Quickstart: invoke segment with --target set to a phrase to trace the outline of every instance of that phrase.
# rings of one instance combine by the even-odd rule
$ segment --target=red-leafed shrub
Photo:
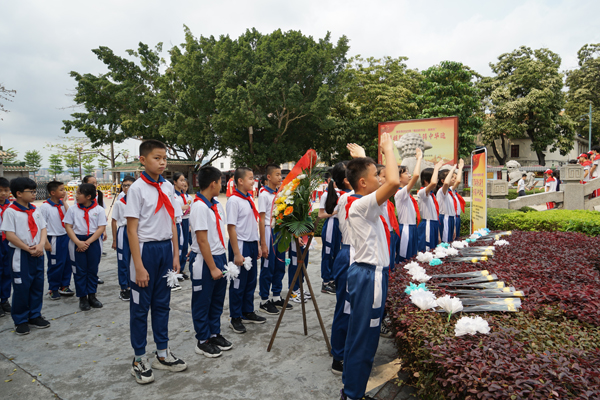
[[[448,324],[446,315],[417,309],[403,291],[410,281],[406,271],[399,265],[390,280],[387,307],[396,335],[396,342],[403,359],[405,370],[411,372],[412,384],[419,389],[420,397],[435,399],[477,399],[484,398],[504,399],[547,398],[566,399],[574,398],[589,399],[600,398],[600,239],[576,233],[562,232],[515,232],[507,238],[511,245],[496,248],[494,256],[487,263],[444,263],[438,267],[424,266],[429,274],[447,274],[486,269],[507,284],[526,293],[519,313],[486,313],[481,316],[488,321],[492,331],[489,335],[454,337],[454,326],[458,316],[453,316]],[[436,278],[427,283],[438,297],[445,294],[443,287],[436,287]]]

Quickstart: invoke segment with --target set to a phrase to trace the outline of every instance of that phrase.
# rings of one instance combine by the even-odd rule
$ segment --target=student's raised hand
[[[223,273],[220,269],[216,268],[212,269],[210,269],[211,277],[212,275],[213,280],[217,280],[222,278],[224,277]]]
[[[136,284],[141,288],[147,287],[149,282],[149,275],[146,269],[142,267],[141,269],[136,268]]]
[[[239,267],[241,267],[242,266],[244,262],[244,257],[240,254],[238,254],[234,256],[234,264]]]
[[[465,168],[464,167],[464,160],[462,159],[460,159],[458,164],[458,168],[461,169]]]
[[[385,152],[386,150],[391,151],[393,151],[393,142],[389,133],[383,133],[380,138],[380,145],[381,149]]]
[[[434,167],[434,169],[440,170],[443,165],[444,165],[445,161],[446,160],[442,159],[436,163]]]
[[[357,144],[353,143],[349,143],[348,145],[347,143],[347,148],[350,152],[350,154],[352,158],[356,158],[365,157],[366,155],[365,151],[363,147]]]
[[[423,158],[423,154],[422,150],[418,147],[416,149],[416,156],[417,160],[421,160]]]
[[[266,243],[265,243],[261,245],[261,248],[262,258],[268,258],[269,252],[268,247]]]

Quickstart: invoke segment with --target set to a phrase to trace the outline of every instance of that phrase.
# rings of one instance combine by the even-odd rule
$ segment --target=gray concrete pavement
[[[267,316],[267,323],[262,325],[247,324],[248,332],[242,335],[235,334],[228,326],[228,300],[222,318],[222,334],[234,344],[233,349],[213,360],[194,353],[195,341],[190,307],[191,297],[191,285],[189,281],[182,282],[183,290],[172,293],[169,327],[170,345],[173,352],[188,363],[188,370],[177,374],[154,370],[155,382],[149,385],[138,385],[129,373],[133,354],[129,339],[129,305],[118,298],[117,264],[116,253],[110,249],[111,238],[103,246],[108,255],[102,258],[99,275],[107,283],[99,286],[98,297],[104,304],[104,309],[79,312],[77,298],[65,298],[54,302],[45,297],[42,312],[53,325],[47,330],[34,330],[27,336],[15,336],[12,320],[8,315],[0,320],[0,399],[114,399],[133,398],[156,399],[172,398],[183,399],[211,398],[218,399],[336,399],[342,385],[341,378],[330,373],[331,359],[327,351],[312,302],[307,303],[308,336],[303,336],[300,304],[294,303],[294,311],[286,312],[271,353],[266,351],[277,317]],[[320,240],[316,240],[315,249],[311,250],[308,271],[329,336],[335,303],[335,296],[320,293]],[[391,363],[397,356],[392,340],[381,338],[375,362],[375,366]],[[148,337],[148,352],[156,350],[150,331]],[[258,309],[259,299],[256,293],[254,306]],[[283,281],[287,288],[287,274]]]

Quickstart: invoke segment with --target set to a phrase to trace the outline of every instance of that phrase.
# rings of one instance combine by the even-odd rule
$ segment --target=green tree
[[[9,156],[2,159],[4,160],[1,160],[5,163],[15,163],[19,162],[17,158],[18,156],[18,152],[12,147],[5,150],[3,150],[9,154]]]
[[[469,158],[472,151],[475,147],[475,139],[483,124],[483,119],[480,112],[481,108],[480,92],[474,81],[480,76],[468,67],[459,62],[449,61],[443,61],[438,65],[433,66],[422,72],[424,79],[420,82],[417,100],[421,109],[420,118],[428,118],[458,116],[459,121],[458,125],[459,129],[458,134],[459,158]]]
[[[54,176],[54,179],[57,179],[57,175],[62,174],[64,171],[62,161],[63,163],[61,156],[57,154],[52,154],[49,158],[49,173]]]
[[[95,177],[96,165],[95,167],[94,162],[96,159],[96,154],[86,154],[82,156],[82,161],[81,159],[83,169],[85,173],[85,175],[94,175]]]
[[[67,170],[69,171],[73,178],[78,179],[82,178],[82,174],[81,165],[78,158],[77,154],[71,153],[63,153],[63,157]]]
[[[591,102],[593,110],[592,117],[592,141],[597,143],[600,137],[600,43],[597,44],[585,44],[578,52],[578,62],[579,68],[567,72],[566,85],[569,89],[567,93],[567,101],[565,106],[565,110],[568,116],[571,117],[575,124],[576,130],[585,137],[588,138],[589,118],[583,118],[582,115],[588,115]]]
[[[25,164],[33,169],[34,177],[35,180],[35,175],[41,166],[42,160],[43,159],[41,153],[37,150],[31,150],[25,152],[24,159]]]
[[[107,169],[109,165],[107,159],[103,157],[99,157],[97,164],[100,169],[101,169],[102,179],[104,179],[105,175],[105,169]]]
[[[84,164],[91,164],[97,155],[97,150],[92,148],[92,144],[88,138],[83,137],[62,137],[63,143],[56,144],[48,143],[45,148],[59,151],[59,153],[63,155],[65,163],[69,169],[78,168],[77,172],[72,172],[73,177],[81,177],[83,174]],[[88,157],[92,157],[91,162],[86,162]]]
[[[573,148],[574,136],[573,124],[570,118],[562,113],[565,103],[565,96],[563,92],[563,76],[559,71],[561,60],[557,54],[545,48],[533,50],[528,47],[522,46],[512,52],[503,54],[498,58],[498,62],[489,64],[496,77],[484,80],[489,99],[488,106],[489,116],[485,118],[482,138],[488,144],[507,136],[531,139],[531,149],[536,152],[539,164],[545,166],[545,152],[558,150],[563,156]]]
[[[234,164],[260,168],[269,163],[277,163],[298,159],[307,149],[315,144],[315,138],[332,125],[329,116],[335,96],[332,92],[337,84],[339,75],[343,70],[348,49],[348,39],[342,35],[335,46],[331,41],[329,33],[318,41],[297,31],[284,32],[277,30],[269,34],[262,34],[254,29],[247,31],[234,41],[222,36],[218,47],[228,54],[229,60],[225,65],[223,76],[216,89],[216,107],[218,111],[213,117],[215,128],[222,133],[224,142],[232,149]]]

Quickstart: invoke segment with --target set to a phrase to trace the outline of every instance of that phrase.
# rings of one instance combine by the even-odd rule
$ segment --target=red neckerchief
[[[122,203],[126,205],[127,204],[126,195],[124,195],[120,200]]]
[[[181,192],[176,191],[177,194],[182,197],[183,201],[183,204],[186,205],[187,203],[187,199],[185,193],[183,192],[179,193]]]
[[[259,192],[260,193],[267,192],[271,194],[277,194],[278,190],[279,189],[272,189],[266,185],[262,187],[261,188]]]
[[[456,197],[458,198],[459,203],[461,207],[462,213],[465,213],[465,205],[466,203],[464,199],[460,194],[456,193]]]
[[[142,172],[141,177],[143,181],[157,189],[158,193],[158,199],[157,204],[154,215],[164,206],[169,215],[172,220],[174,219],[174,209],[172,204],[168,196],[161,190],[161,185],[166,181],[159,175],[159,182],[155,181],[151,178],[144,172]]]
[[[0,217],[3,218],[3,215],[6,210],[10,205],[11,204],[9,200],[7,199],[4,204],[0,205]],[[2,240],[6,240],[6,234],[3,230],[2,235]]]
[[[97,207],[97,202],[98,201],[94,200],[89,207],[85,207],[78,203],[77,204],[78,208],[84,211],[84,220],[86,221],[87,227],[87,235],[91,234],[90,233],[90,226],[89,211],[95,207],[96,205]]]
[[[391,239],[390,231],[384,216],[382,215],[379,217],[383,224],[386,236],[386,238],[388,246],[388,255],[390,251]],[[346,213],[345,219],[348,219],[349,211],[351,204],[355,201],[361,197],[357,197],[355,196],[360,196],[355,194],[354,195],[350,195],[347,200],[347,203],[345,207]],[[391,221],[391,216],[390,219]]]
[[[197,201],[201,201],[205,203],[208,207],[210,209],[213,211],[216,219],[217,230],[218,232],[219,238],[224,248],[225,248],[224,240],[221,228],[220,223],[221,218],[219,212],[218,213],[217,203],[209,202],[207,200],[204,196],[198,193],[197,192],[195,199],[194,198],[194,203]]]
[[[253,198],[249,191],[245,197],[238,189],[235,189],[232,194],[232,195],[240,198],[245,200],[249,202],[255,217],[258,222],[259,216],[259,214],[254,203]]]
[[[36,208],[33,204],[29,203],[29,209],[25,208],[21,204],[12,203],[9,207],[19,212],[23,212],[27,214],[28,218],[28,224],[31,235],[33,241],[38,231],[38,227],[33,216],[34,211],[35,212]]]
[[[56,207],[58,211],[63,228],[65,226],[63,221],[64,217],[64,214],[62,210],[63,204],[62,200],[59,200],[58,204],[53,202],[49,199],[44,202],[54,207]]]
[[[418,226],[420,223],[421,219],[420,212],[417,201],[414,198],[409,192],[408,195],[413,204],[414,209],[416,214],[416,225]]]
[[[435,206],[437,215],[439,216],[439,203],[438,205],[437,199],[435,195],[432,190],[429,194],[432,198]],[[424,189],[424,187],[421,187],[421,189]]]
[[[457,214],[457,208],[458,210],[457,204],[457,200],[454,195],[452,190],[450,189],[449,188],[448,192],[452,198],[454,205],[455,214]]]
[[[387,202],[387,209],[388,215],[392,229],[396,232],[399,237],[400,235],[399,226],[398,219],[397,219],[394,205],[389,199]]]
[[[581,165],[585,167],[591,165],[593,162],[589,160],[586,160],[586,161],[581,164]]]

